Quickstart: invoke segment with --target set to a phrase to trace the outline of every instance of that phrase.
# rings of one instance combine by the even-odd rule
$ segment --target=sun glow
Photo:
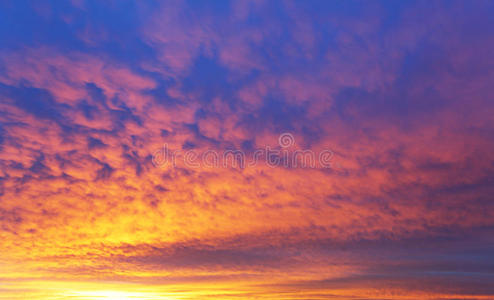
[[[142,300],[167,299],[172,300],[172,298],[160,296],[152,293],[134,292],[110,291],[78,291],[74,292],[70,292],[63,295],[72,299],[83,300],[133,300],[137,299]]]

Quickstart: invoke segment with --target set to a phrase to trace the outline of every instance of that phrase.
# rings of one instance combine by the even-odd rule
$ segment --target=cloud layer
[[[92,289],[129,289],[141,297],[210,298],[324,299],[332,297],[376,299],[415,298],[487,298],[494,296],[492,253],[494,214],[494,43],[493,4],[488,1],[385,2],[319,1],[299,2],[253,1],[218,2],[84,1],[35,3],[19,1],[0,4],[0,251],[0,299],[23,299],[21,294],[43,300],[62,295],[89,300]],[[152,155],[166,144],[172,152],[241,150],[249,154],[260,148],[279,149],[278,138],[281,133],[292,133],[296,143],[289,150],[333,151],[332,168],[271,167],[266,161],[244,168],[192,168],[179,156],[177,165],[154,166]]]

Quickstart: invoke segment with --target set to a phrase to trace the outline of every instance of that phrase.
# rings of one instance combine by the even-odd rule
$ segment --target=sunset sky
[[[494,299],[494,1],[301,1],[126,1],[44,1],[0,0],[0,300],[261,299]]]

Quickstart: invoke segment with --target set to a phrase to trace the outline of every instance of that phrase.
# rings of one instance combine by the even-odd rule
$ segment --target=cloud
[[[5,4],[0,24],[0,102],[0,225],[2,282],[17,278],[119,281],[162,286],[176,284],[191,290],[193,284],[218,280],[240,297],[264,296],[301,298],[350,297],[384,298],[401,297],[491,297],[491,266],[487,262],[494,210],[492,206],[494,158],[492,95],[492,5],[485,1],[465,5],[459,2],[369,3],[362,8],[351,2],[286,3],[263,1],[210,4],[182,2],[156,3],[82,1],[79,5],[56,5]],[[292,150],[333,151],[333,169],[284,167],[272,168],[264,160],[246,169],[192,167],[184,162],[185,152],[243,150],[250,154],[266,146],[279,149],[278,138],[283,132],[294,135]],[[154,167],[152,156],[165,146],[178,153],[177,166]],[[212,290],[210,295],[226,295],[224,290]]]

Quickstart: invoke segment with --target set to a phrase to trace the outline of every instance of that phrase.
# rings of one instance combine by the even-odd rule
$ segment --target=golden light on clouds
[[[78,292],[69,292],[62,295],[65,298],[79,300],[77,299],[84,300],[125,300],[140,299],[144,300],[163,299],[168,299],[172,300],[177,298],[166,297],[155,295],[151,293],[128,292],[114,291],[80,291]]]

